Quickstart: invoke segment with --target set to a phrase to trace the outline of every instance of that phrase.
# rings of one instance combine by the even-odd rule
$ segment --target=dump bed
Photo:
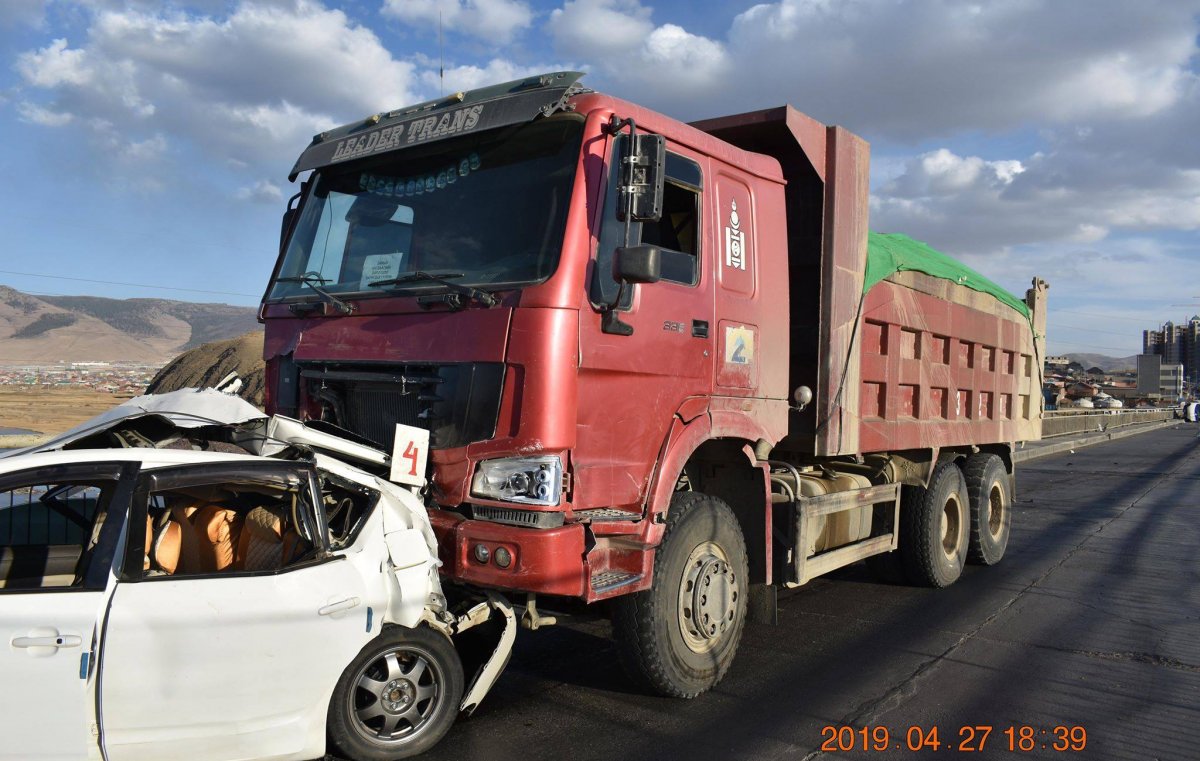
[[[1022,441],[1040,438],[1045,285],[1036,280],[1024,304],[966,267],[903,236],[874,236],[868,232],[869,145],[842,127],[827,127],[789,106],[697,122],[692,125],[743,149],[771,155],[780,162],[786,179],[790,304],[789,387],[809,386],[814,402],[801,414],[792,414],[782,449],[820,456]]]

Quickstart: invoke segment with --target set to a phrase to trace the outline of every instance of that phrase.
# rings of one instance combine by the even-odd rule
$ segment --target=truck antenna
[[[439,61],[439,76],[440,96],[445,96],[444,77],[443,48],[442,37],[442,13],[439,2],[438,27],[438,39]]]

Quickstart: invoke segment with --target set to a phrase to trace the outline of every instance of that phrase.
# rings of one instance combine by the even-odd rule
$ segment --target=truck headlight
[[[559,504],[562,486],[562,464],[559,456],[536,456],[495,459],[480,462],[473,479],[471,492],[473,496],[520,503],[554,506]]]

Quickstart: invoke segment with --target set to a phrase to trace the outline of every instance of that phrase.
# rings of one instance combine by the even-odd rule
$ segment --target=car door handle
[[[356,597],[352,597],[326,605],[318,609],[318,614],[324,616],[352,609],[360,604],[360,599]]]
[[[54,636],[30,636],[16,637],[11,640],[11,646],[18,648],[45,647],[79,647],[82,643],[82,638],[77,635],[62,634]]]

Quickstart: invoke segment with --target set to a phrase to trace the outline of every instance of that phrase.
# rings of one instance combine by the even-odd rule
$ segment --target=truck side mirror
[[[651,283],[658,282],[661,278],[661,252],[658,247],[650,244],[641,244],[636,246],[619,247],[615,250],[614,263],[614,275],[618,281],[626,283]]]
[[[625,171],[621,174],[625,179],[621,187],[617,213],[619,221],[626,221],[626,208],[631,221],[655,221],[660,219],[662,214],[665,178],[665,141],[661,135],[638,133],[623,141],[624,149],[621,161]]]
[[[287,242],[289,232],[298,213],[298,201],[307,185],[309,181],[306,180],[302,185],[301,191],[293,195],[288,201],[281,221],[280,244],[280,255],[283,255]]]
[[[282,254],[287,241],[287,235],[289,230],[296,215],[297,210],[293,208],[285,209],[281,222],[280,243],[280,254]]]

